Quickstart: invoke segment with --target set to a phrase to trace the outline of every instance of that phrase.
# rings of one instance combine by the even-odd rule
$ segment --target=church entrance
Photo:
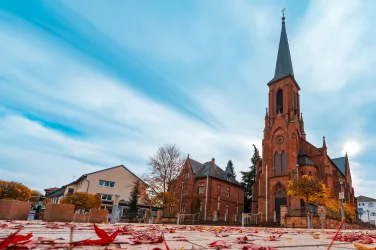
[[[283,205],[287,205],[287,200],[282,190],[279,190],[276,198],[275,199],[275,203],[276,219],[278,221],[280,221],[280,206]]]

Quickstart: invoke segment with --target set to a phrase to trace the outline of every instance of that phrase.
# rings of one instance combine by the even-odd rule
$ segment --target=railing
[[[245,224],[249,224],[252,219],[252,218],[256,218],[256,226],[258,223],[258,216],[260,216],[261,218],[261,222],[262,220],[262,216],[263,214],[264,213],[260,212],[256,214],[247,213],[243,213],[242,216],[242,226],[243,228]]]
[[[200,216],[200,212],[199,212],[195,214],[179,214],[175,215],[177,216],[177,225],[181,224],[182,223],[183,223],[187,216],[191,216],[192,218],[192,222],[194,225],[195,217],[197,217],[196,220],[196,221],[199,220]]]

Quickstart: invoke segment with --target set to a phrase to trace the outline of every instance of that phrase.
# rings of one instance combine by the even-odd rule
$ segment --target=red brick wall
[[[208,200],[206,204],[207,178],[203,178],[195,179],[195,176],[187,160],[182,171],[178,178],[171,182],[170,188],[175,190],[175,198],[179,201],[175,205],[167,210],[173,215],[179,212],[181,204],[185,204],[186,211],[183,213],[192,214],[199,212],[199,202],[202,202],[201,218],[205,215],[205,202],[206,206],[207,217],[211,217],[216,209],[217,211],[218,195],[220,198],[220,217],[225,217],[226,205],[228,205],[228,218],[232,218],[233,214],[237,213],[237,205],[238,207],[238,213],[241,214],[244,210],[244,188],[233,184],[229,182],[210,177],[209,178]],[[187,186],[187,194],[183,194],[181,198],[182,185],[183,181]],[[204,184],[204,188],[203,193],[199,194],[198,191],[200,183]],[[186,171],[189,171],[189,177],[185,178]],[[229,188],[230,193],[229,197],[227,197],[227,188]],[[221,187],[220,193],[218,193],[218,185],[222,186]]]

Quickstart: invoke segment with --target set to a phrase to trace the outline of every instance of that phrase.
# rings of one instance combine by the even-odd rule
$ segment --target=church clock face
[[[282,145],[283,144],[285,139],[284,138],[282,135],[280,135],[276,137],[276,144],[278,145]]]

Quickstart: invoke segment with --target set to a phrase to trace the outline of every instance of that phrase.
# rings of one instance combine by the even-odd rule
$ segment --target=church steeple
[[[282,78],[287,76],[291,76],[294,77],[294,76],[291,57],[290,53],[288,40],[286,31],[285,22],[284,12],[283,11],[282,23],[282,27],[279,46],[276,64],[275,73],[274,78],[267,84],[269,85],[274,82]]]

